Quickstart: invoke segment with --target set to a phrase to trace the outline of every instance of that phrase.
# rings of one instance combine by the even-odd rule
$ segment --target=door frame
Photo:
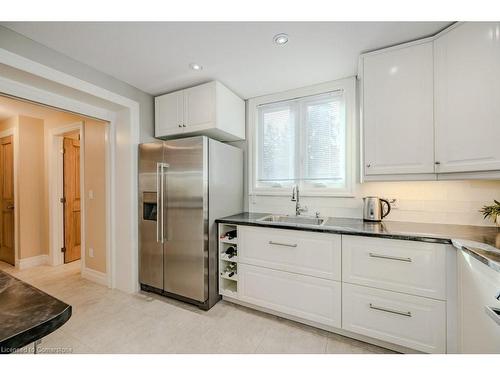
[[[138,268],[138,233],[137,220],[138,214],[137,157],[140,134],[140,107],[139,102],[64,72],[12,52],[0,47],[0,63],[10,68],[5,70],[0,70],[0,92],[8,95],[109,122],[108,128],[110,185],[107,194],[111,207],[106,219],[108,226],[107,233],[110,252],[103,281],[110,287],[131,293],[139,291]],[[95,281],[95,271],[81,275]]]
[[[17,186],[18,175],[17,177],[18,167],[17,163],[18,161],[18,126],[17,124],[13,127],[0,132],[0,138],[11,136],[13,137],[13,148],[14,146],[13,155],[13,182],[14,186],[13,190],[14,194],[14,251],[14,257],[15,265],[19,264],[19,238],[18,229],[19,231],[18,220],[19,217],[18,212],[19,208],[18,201],[18,195]]]
[[[63,146],[62,142],[64,135],[70,132],[78,130],[80,137],[81,144],[84,144],[84,121],[72,123],[60,128],[51,129],[49,133],[48,174],[49,202],[49,256],[50,264],[54,266],[64,264],[64,254],[60,251],[64,244],[64,205],[60,202],[60,198],[64,195],[63,185],[64,171],[63,153],[61,151]],[[84,163],[85,152],[84,147],[80,147],[80,189],[81,211],[81,272],[86,268],[85,263],[86,236],[85,219],[86,215]],[[106,186],[110,183],[108,174],[106,177]],[[106,199],[106,213],[109,209],[109,203]],[[108,253],[110,249],[106,246],[106,259],[108,259]],[[106,143],[106,154],[109,149]],[[106,171],[110,167],[106,164]]]

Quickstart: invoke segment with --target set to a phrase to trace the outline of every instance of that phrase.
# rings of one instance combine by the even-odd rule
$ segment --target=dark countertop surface
[[[323,226],[315,226],[299,224],[283,224],[257,221],[270,213],[251,213],[245,212],[240,214],[219,219],[215,222],[287,229],[304,230],[318,232],[344,234],[407,240],[452,244],[456,247],[462,248],[479,260],[500,273],[500,228],[496,227],[440,224],[387,221],[381,222],[366,222],[361,219],[347,218],[329,218]]]
[[[10,353],[16,349],[23,347],[53,332],[65,323],[71,316],[72,311],[71,306],[12,276],[0,270],[0,354]]]

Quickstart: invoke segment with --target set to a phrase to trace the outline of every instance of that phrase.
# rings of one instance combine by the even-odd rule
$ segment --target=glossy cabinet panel
[[[360,334],[428,353],[446,353],[446,302],[366,287],[343,283],[342,314],[342,328]]]
[[[238,287],[239,298],[243,301],[280,312],[332,327],[341,327],[341,283],[336,281],[328,280],[260,267],[244,264],[239,264],[238,274],[239,278]]]
[[[205,135],[223,141],[230,141],[241,140],[245,138],[245,106],[244,101],[219,82],[213,81],[207,83],[168,94],[162,95],[155,98],[155,138],[177,138],[182,136]]]
[[[239,261],[243,263],[323,278],[340,281],[341,277],[341,236],[337,235],[288,230],[251,227],[242,226],[239,230]]]
[[[185,131],[191,131],[197,129],[201,129],[214,126],[215,122],[215,82],[212,82],[194,87],[184,90],[184,123],[186,127]]]
[[[500,22],[468,22],[459,25],[435,40],[435,73],[436,117],[435,121],[436,133],[436,159],[438,163],[436,173],[500,170]]]
[[[447,245],[412,241],[408,241],[357,236],[342,236],[342,256],[343,266],[342,281],[357,284],[443,300],[446,300],[446,276],[445,269]]]
[[[164,95],[155,98],[155,136],[164,136],[181,133],[183,132],[183,127],[184,97],[183,92],[176,92]]]
[[[433,50],[432,41],[367,55],[363,57],[363,70],[362,74],[363,98],[364,171],[366,175],[434,173],[433,88]]]
[[[461,329],[460,334],[459,345],[461,353],[494,354],[500,354],[500,315],[495,319],[493,308],[500,312],[500,273],[496,272],[461,250],[458,255],[459,275],[459,315],[461,320],[460,325]]]

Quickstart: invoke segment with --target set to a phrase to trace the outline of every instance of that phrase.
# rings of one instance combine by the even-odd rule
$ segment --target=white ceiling
[[[357,71],[358,56],[362,52],[430,35],[447,26],[449,22],[235,22],[228,23],[218,22],[137,22],[101,23],[93,22],[77,23],[63,22],[8,22],[3,25],[36,41],[151,94],[156,95],[217,78],[244,98],[254,97],[354,75]],[[273,44],[273,36],[278,33],[289,33],[289,41],[283,48]],[[198,72],[190,70],[188,65],[193,62],[201,64],[204,70]]]

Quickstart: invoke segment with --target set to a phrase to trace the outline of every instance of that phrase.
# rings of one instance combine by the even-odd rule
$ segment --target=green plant
[[[496,200],[494,200],[495,205],[484,206],[480,211],[483,215],[484,219],[489,218],[493,218],[495,222],[497,218],[497,215],[500,215],[500,202]]]

